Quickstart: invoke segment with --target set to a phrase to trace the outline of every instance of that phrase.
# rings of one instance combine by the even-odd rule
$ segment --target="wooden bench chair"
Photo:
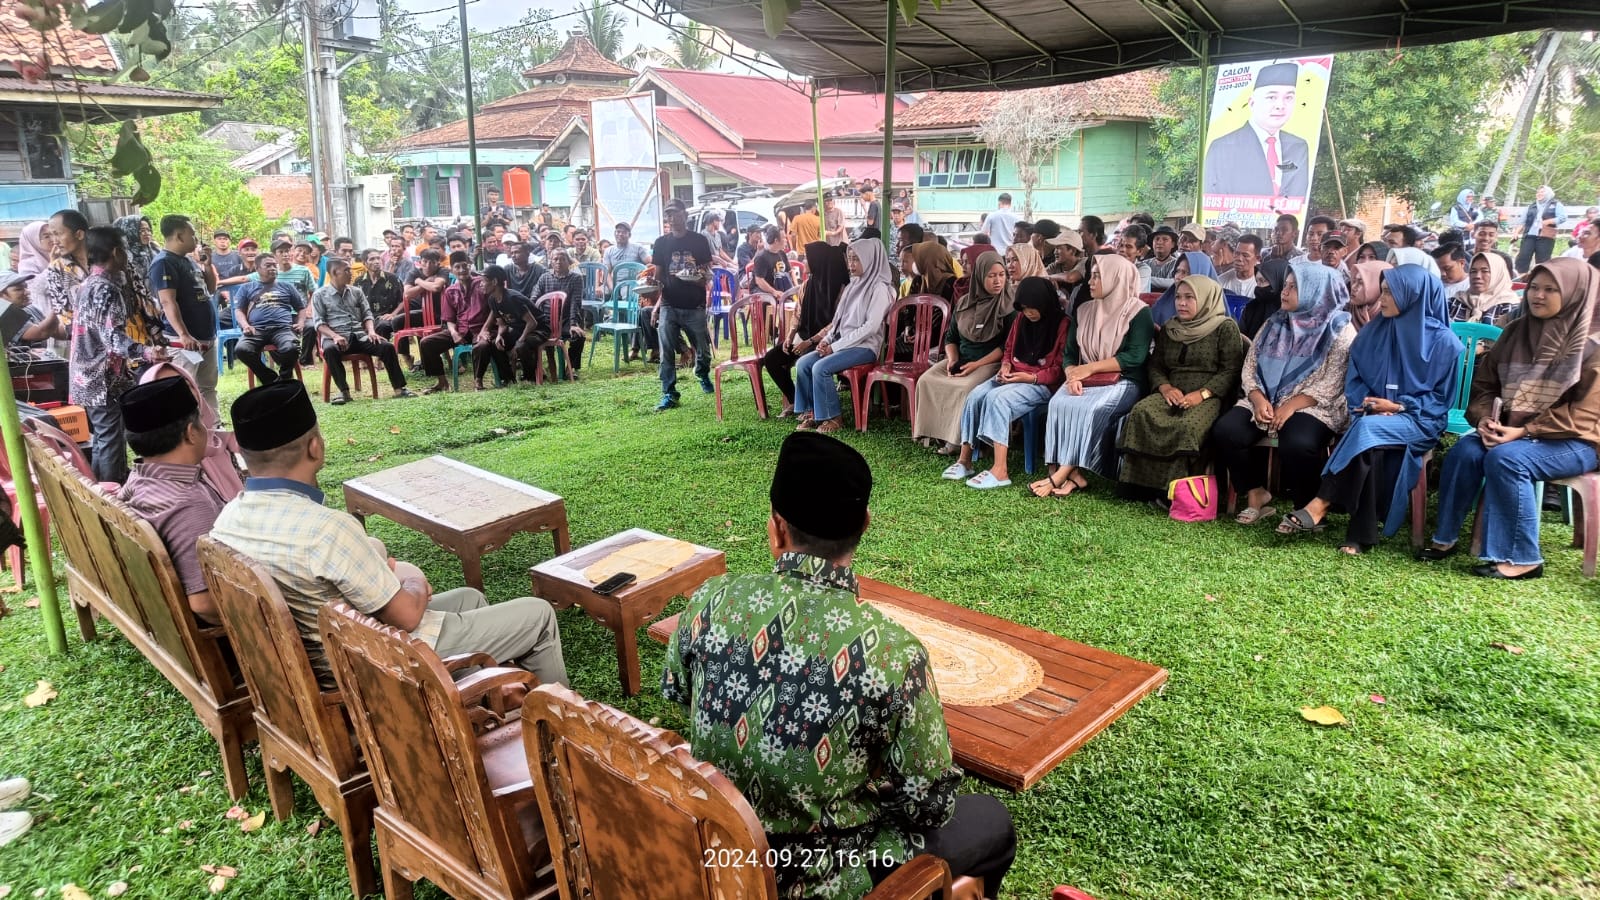
[[[256,737],[250,694],[230,665],[232,651],[223,628],[201,624],[188,608],[187,599],[165,547],[152,527],[121,502],[101,492],[36,435],[26,434],[29,457],[65,555],[68,587],[83,640],[96,640],[95,613],[105,616],[184,696],[218,744],[229,795],[239,800],[249,793],[242,746]]]
[[[560,685],[543,685],[527,694],[522,711],[522,733],[563,899],[628,900],[651,897],[693,900],[730,897],[777,900],[775,872],[767,865],[707,865],[708,853],[737,852],[742,859],[766,859],[769,844],[758,819],[735,785],[713,765],[695,759],[680,735],[648,725],[616,709],[584,698]],[[895,871],[867,895],[868,900],[921,900],[942,891],[944,897],[978,900],[982,884],[971,877],[952,881],[947,864],[939,858],[923,854]]]
[[[280,822],[293,814],[294,794],[291,771],[305,780],[323,810],[342,832],[352,890],[358,899],[377,891],[371,848],[372,816],[376,801],[370,777],[354,743],[339,691],[321,691],[292,615],[276,583],[257,563],[209,537],[198,540],[199,557],[208,587],[227,628],[254,703],[254,715],[273,815]]]
[[[476,654],[469,663],[487,667],[456,682],[432,648],[341,603],[323,607],[319,614],[319,630],[370,770],[378,801],[374,822],[387,896],[392,900],[411,900],[414,880],[425,878],[456,898],[555,898],[557,894],[521,736],[521,720],[502,702],[506,689],[528,688],[536,679],[527,671],[496,668],[489,657]]]

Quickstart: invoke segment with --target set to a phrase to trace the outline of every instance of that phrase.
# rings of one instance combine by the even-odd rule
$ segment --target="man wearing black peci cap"
[[[1309,145],[1305,139],[1282,130],[1295,110],[1299,66],[1292,61],[1264,66],[1259,70],[1249,99],[1250,121],[1236,130],[1213,140],[1207,149],[1204,171],[1204,188],[1207,193],[1235,195],[1277,197],[1304,197],[1308,194],[1310,168]]]
[[[952,763],[949,739],[927,651],[916,637],[871,604],[860,601],[851,563],[868,521],[872,474],[861,454],[833,437],[800,431],[784,440],[771,486],[768,540],[777,564],[771,574],[718,576],[696,591],[669,643],[662,687],[665,698],[691,708],[689,739],[694,755],[721,768],[751,803],[780,862],[775,868],[780,895],[819,898],[858,898],[912,856],[926,851],[947,860],[954,874],[982,878],[985,896],[995,897],[1016,853],[1015,832],[1001,802],[985,795],[956,796],[961,773]]]
[[[134,386],[118,398],[128,442],[137,460],[118,498],[151,524],[166,546],[193,614],[210,623],[221,622],[201,570],[196,550],[196,539],[210,532],[225,503],[221,493],[206,477],[202,467],[211,437],[201,422],[199,402],[187,381],[181,377],[169,377]]]
[[[530,670],[543,682],[567,683],[555,613],[546,601],[528,596],[488,606],[483,594],[469,586],[436,594],[417,566],[388,558],[381,544],[366,535],[360,523],[346,513],[325,507],[316,476],[325,464],[325,448],[311,401],[300,381],[286,379],[247,391],[234,402],[231,412],[235,437],[251,474],[242,493],[227,504],[215,523],[211,537],[261,564],[279,586],[295,620],[319,683],[330,690],[334,685],[331,669],[322,651],[316,616],[323,605],[341,601],[434,647],[441,657],[467,652],[485,652],[500,662]]]

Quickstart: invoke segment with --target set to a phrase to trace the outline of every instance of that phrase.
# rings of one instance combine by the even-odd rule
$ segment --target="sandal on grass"
[[[1236,515],[1235,520],[1238,524],[1247,526],[1255,524],[1261,520],[1277,513],[1276,508],[1268,505],[1259,508],[1251,507],[1244,509]]]
[[[1350,556],[1357,556],[1365,553],[1372,549],[1372,545],[1359,544],[1361,543],[1347,541],[1341,544],[1338,548],[1339,553]]]
[[[843,426],[839,418],[834,418],[825,421],[816,426],[816,432],[823,434],[832,434],[841,430]]]
[[[1285,516],[1276,528],[1278,534],[1288,535],[1313,533],[1322,531],[1324,527],[1323,523],[1313,520],[1309,512],[1302,508],[1296,510]]]
[[[967,487],[983,490],[1010,486],[1011,481],[997,479],[991,472],[986,470],[966,481]]]
[[[949,480],[965,480],[972,477],[974,473],[972,468],[959,462],[957,462],[946,468],[942,474],[942,478]]]

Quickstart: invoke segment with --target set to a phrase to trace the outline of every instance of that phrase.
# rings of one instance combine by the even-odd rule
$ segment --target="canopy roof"
[[[1062,84],[1166,64],[1194,64],[1206,47],[1212,65],[1317,53],[1440,43],[1541,28],[1580,30],[1600,27],[1600,5],[1593,0],[1003,0],[945,0],[940,8],[920,0],[915,21],[896,25],[896,91],[965,90]],[[884,90],[886,0],[802,0],[777,39],[770,39],[763,28],[762,3],[749,0],[651,0],[661,14],[672,10],[725,31],[736,41],[766,53],[791,72],[852,91]]]

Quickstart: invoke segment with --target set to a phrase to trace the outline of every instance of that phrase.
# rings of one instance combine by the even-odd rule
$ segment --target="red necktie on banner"
[[[1280,162],[1276,146],[1276,136],[1267,136],[1266,141],[1266,160],[1272,184],[1274,197],[1278,195],[1280,182]]]

